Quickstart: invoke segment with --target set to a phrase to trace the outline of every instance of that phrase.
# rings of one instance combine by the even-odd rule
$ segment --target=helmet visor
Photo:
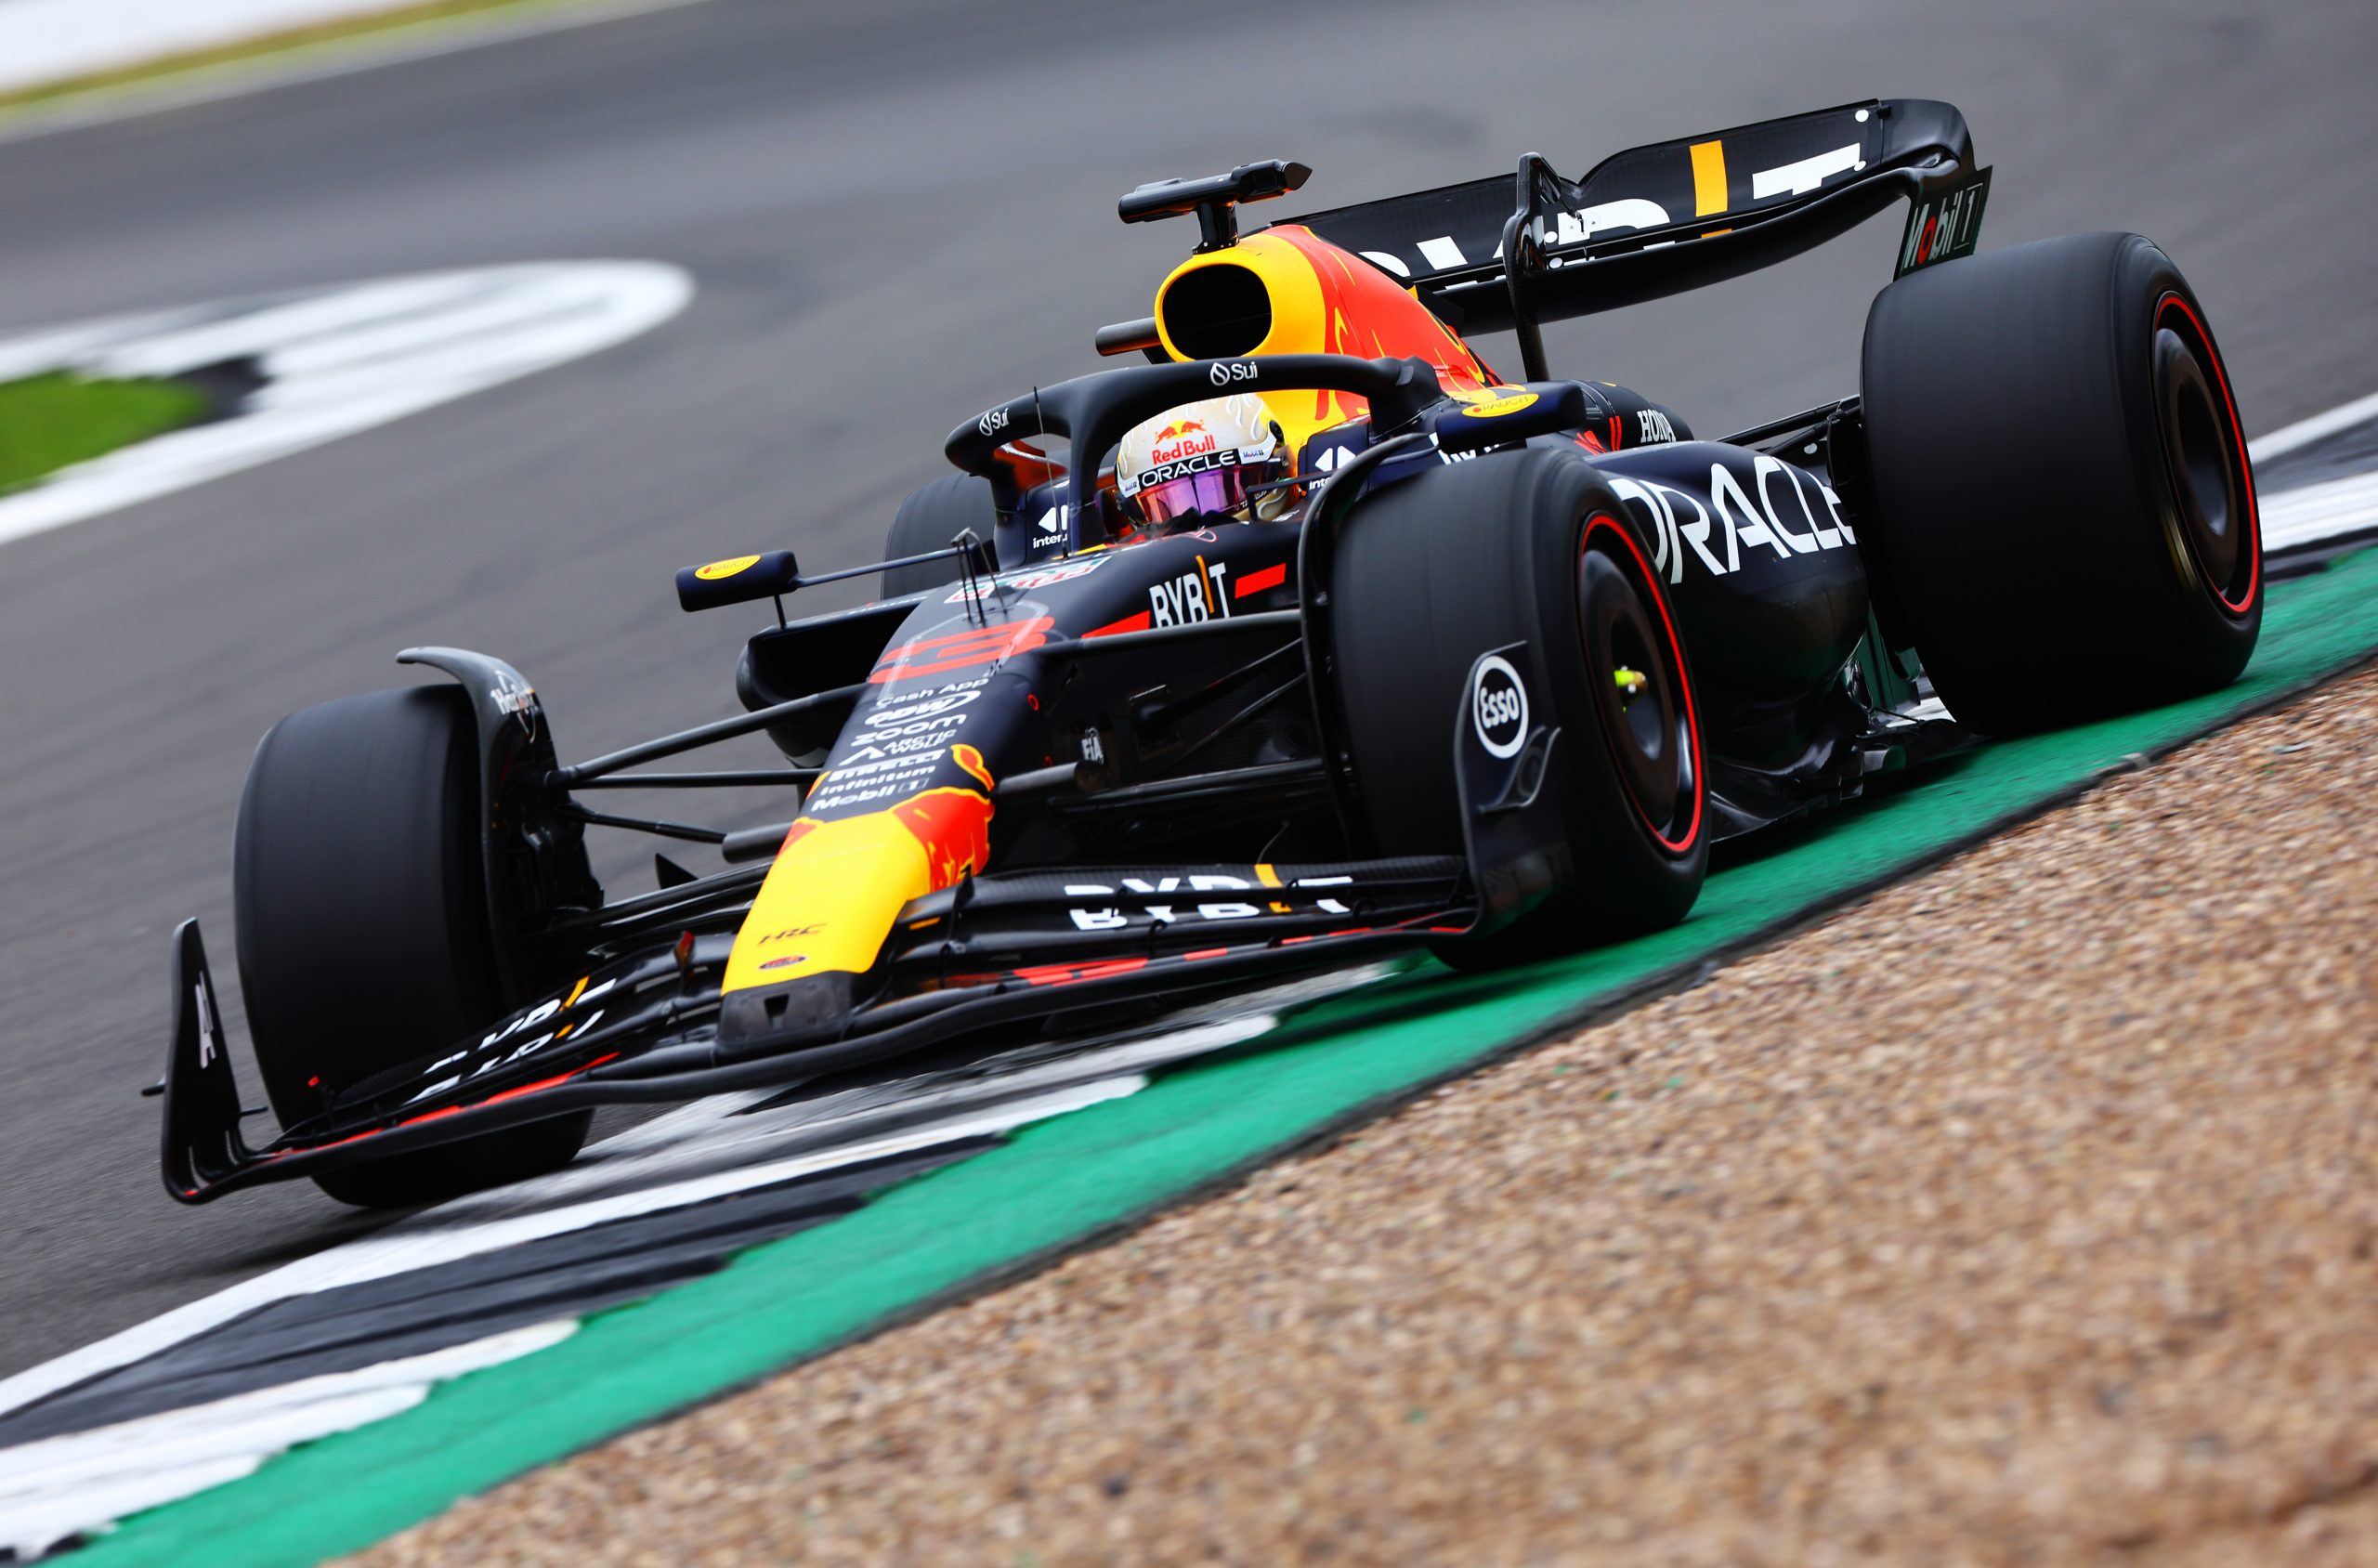
[[[1231,513],[1246,505],[1246,470],[1232,465],[1229,469],[1207,469],[1201,474],[1187,474],[1156,486],[1146,486],[1139,494],[1139,510],[1152,528],[1203,512]]]
[[[1141,489],[1136,497],[1147,524],[1156,526],[1200,514],[1231,514],[1247,503],[1245,467],[1234,465],[1192,474]]]

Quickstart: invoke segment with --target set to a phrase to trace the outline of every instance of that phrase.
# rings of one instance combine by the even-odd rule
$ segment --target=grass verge
[[[206,412],[206,399],[195,389],[173,381],[88,379],[65,371],[0,384],[0,495],[18,490],[55,471],[192,423]]]

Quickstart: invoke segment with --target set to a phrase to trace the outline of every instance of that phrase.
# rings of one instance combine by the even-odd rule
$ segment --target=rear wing
[[[1534,153],[1522,159],[1517,180],[1507,175],[1287,219],[1365,257],[1413,288],[1423,303],[1462,333],[1518,330],[1526,347],[1535,321],[1592,314],[1692,290],[1776,264],[1849,230],[1904,197],[1914,205],[1899,270],[1971,251],[1989,171],[1976,168],[1970,135],[1960,111],[1940,100],[1870,100],[1620,151],[1572,182]]]

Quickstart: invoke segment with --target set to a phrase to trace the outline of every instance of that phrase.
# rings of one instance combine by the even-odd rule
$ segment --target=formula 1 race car
[[[575,1155],[595,1105],[785,1084],[990,1027],[1062,1033],[1280,974],[1424,947],[1458,967],[1504,965],[1672,925],[1692,908],[1713,841],[1781,822],[1984,736],[2028,732],[2219,686],[2240,673],[2256,642],[2263,572],[2253,482],[2228,379],[2202,311],[2170,258],[2140,236],[2093,233],[1974,254],[1990,180],[1951,105],[1889,99],[1622,151],[1572,182],[1531,154],[1508,176],[1304,216],[1242,237],[1237,208],[1298,189],[1309,171],[1279,161],[1134,189],[1124,221],[1195,216],[1200,242],[1157,288],[1153,317],[1100,330],[1100,351],[1151,361],[1042,387],[966,419],[945,443],[955,472],[901,505],[881,564],[810,576],[782,549],[680,571],[684,609],[774,603],[736,672],[747,714],[567,764],[530,684],[495,658],[437,647],[399,655],[452,678],[308,708],[269,731],[248,774],[236,842],[237,954],[255,1054],[282,1135],[251,1150],[196,922],[175,935],[176,1021],[164,1091],[164,1180],[183,1202],[302,1174],[352,1204],[405,1204],[555,1167]],[[1868,316],[1859,396],[1704,442],[1678,412],[1619,386],[1550,375],[1539,324],[1701,287],[1797,255],[1905,199],[1911,209],[1896,272]],[[603,789],[779,786],[790,820],[739,831],[621,817],[586,805]],[[588,826],[657,830],[715,844],[725,869],[699,876],[663,858],[654,890],[609,896],[590,869]],[[652,772],[644,764],[764,730],[786,763],[762,771]],[[882,598],[852,610],[786,621],[783,598],[821,581],[881,572]],[[1524,373],[1507,382],[1470,340],[1511,332]]]

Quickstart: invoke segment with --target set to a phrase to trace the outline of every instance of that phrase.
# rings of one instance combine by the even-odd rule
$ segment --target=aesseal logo
[[[1529,731],[1529,703],[1524,686],[1516,669],[1500,655],[1490,655],[1480,661],[1474,676],[1471,701],[1473,725],[1480,743],[1492,757],[1508,760],[1519,752]]]

